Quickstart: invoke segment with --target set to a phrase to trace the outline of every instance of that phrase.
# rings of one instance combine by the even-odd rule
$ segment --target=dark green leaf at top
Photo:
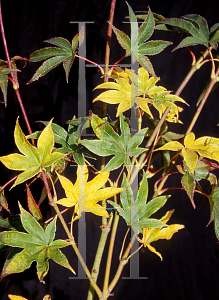
[[[189,35],[183,39],[180,43],[174,50],[184,47],[196,45],[202,45],[206,47],[212,46],[215,50],[217,48],[217,44],[219,41],[219,27],[218,23],[213,26],[209,32],[208,24],[204,18],[198,15],[194,14],[190,14],[180,18],[172,18],[161,20],[159,25],[155,28],[167,30],[163,25],[170,26],[170,31],[175,29],[181,33],[185,33]]]
[[[159,53],[165,49],[169,45],[173,42],[161,41],[153,41],[147,42],[154,32],[155,24],[154,18],[150,8],[149,8],[147,17],[139,28],[137,18],[129,4],[127,2],[129,12],[129,16],[131,31],[131,38],[123,32],[111,25],[114,32],[120,45],[126,50],[126,56],[132,55],[133,61],[138,60],[142,67],[144,67],[148,72],[154,76],[156,76],[151,63],[147,55],[154,55]]]
[[[69,73],[79,46],[79,42],[82,42],[84,29],[82,28],[80,32],[76,34],[72,41],[72,44],[69,43],[69,41],[61,37],[52,38],[45,41],[46,42],[58,47],[48,47],[38,50],[34,52],[30,55],[30,61],[35,62],[41,61],[42,60],[46,60],[37,70],[31,79],[28,84],[39,79],[39,78],[43,76],[62,63],[64,68],[66,77],[66,81],[68,82]]]

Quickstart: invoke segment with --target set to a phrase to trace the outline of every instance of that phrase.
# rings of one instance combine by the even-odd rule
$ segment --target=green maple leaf
[[[202,45],[206,47],[212,46],[215,49],[217,49],[217,44],[219,41],[219,23],[217,23],[209,30],[208,25],[205,19],[199,15],[194,14],[190,14],[180,18],[173,18],[161,20],[160,22],[162,25],[159,25],[155,28],[159,29],[170,30],[163,25],[171,26],[171,29],[176,30],[180,30],[180,33],[186,33],[190,35],[184,38],[180,43],[174,50],[184,47],[196,45]]]
[[[125,220],[128,226],[131,226],[133,230],[137,233],[141,232],[141,228],[157,228],[162,227],[167,225],[159,220],[149,217],[153,214],[164,205],[169,197],[168,195],[158,197],[153,199],[147,203],[148,191],[148,186],[147,179],[145,173],[143,173],[143,178],[139,188],[138,193],[137,199],[134,199],[132,188],[131,188],[129,183],[126,178],[125,173],[123,176],[123,181],[121,187],[128,187],[120,193],[120,197],[121,205],[117,204],[112,201],[108,201],[118,212]]]
[[[138,60],[139,63],[150,73],[155,76],[152,64],[147,56],[155,55],[163,51],[167,46],[172,44],[172,42],[159,40],[153,40],[147,41],[152,35],[154,31],[155,23],[153,15],[149,7],[148,16],[139,28],[138,25],[137,19],[131,7],[127,3],[129,11],[129,16],[131,28],[131,39],[125,33],[121,31],[111,24],[110,24],[116,36],[118,41],[122,47],[126,50],[126,56],[132,55],[134,61]]]
[[[57,263],[75,273],[69,264],[67,259],[63,253],[59,249],[67,246],[70,244],[66,241],[62,240],[54,240],[55,236],[56,226],[56,218],[48,224],[45,230],[44,230],[32,215],[25,210],[20,205],[21,217],[21,221],[24,228],[27,232],[9,231],[5,231],[0,234],[0,243],[6,245],[16,248],[11,252],[6,261],[1,274],[1,278],[2,278],[10,274],[22,272],[30,267],[33,261],[37,261],[37,274],[40,281],[43,281],[43,279],[48,272],[49,268],[48,260],[53,259]],[[23,248],[21,250],[17,248]]]
[[[43,76],[62,63],[65,71],[66,77],[66,81],[68,82],[69,73],[79,46],[82,43],[84,35],[84,29],[82,28],[80,32],[76,34],[72,40],[72,43],[65,39],[60,37],[56,37],[45,41],[46,42],[54,45],[58,47],[48,47],[38,50],[34,52],[30,55],[30,62],[38,62],[44,60],[45,61],[37,70],[31,79],[28,84],[39,79],[39,78]]]
[[[108,163],[102,171],[110,171],[119,168],[124,163],[128,169],[131,164],[130,157],[137,156],[144,152],[147,149],[138,147],[142,142],[144,138],[147,128],[141,130],[133,136],[131,137],[130,129],[128,124],[125,120],[125,118],[121,113],[120,118],[120,125],[121,135],[118,135],[109,124],[105,124],[105,122],[97,116],[98,115],[93,114],[91,122],[92,127],[95,133],[99,140],[84,140],[80,143],[92,152],[100,156],[104,156],[115,155]]]
[[[54,137],[53,132],[51,127],[52,119],[49,123],[45,128],[38,139],[37,148],[30,143],[22,131],[19,124],[18,120],[17,118],[14,134],[15,142],[19,150],[23,155],[15,153],[0,157],[0,161],[8,168],[12,170],[20,170],[24,172],[19,175],[16,180],[12,188],[21,183],[33,177],[42,171],[43,168],[51,166],[55,162],[66,155],[58,152],[51,153],[52,149],[54,145]]]

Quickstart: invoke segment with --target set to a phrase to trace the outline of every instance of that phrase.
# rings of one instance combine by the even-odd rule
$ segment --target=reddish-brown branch
[[[29,134],[32,134],[32,132],[27,115],[19,92],[19,85],[16,77],[14,73],[12,71],[11,75],[14,85],[16,86],[15,91],[20,107],[28,130]],[[6,56],[9,68],[13,68],[12,67],[8,50],[7,43],[4,30],[2,14],[1,5],[1,0],[0,1],[0,21],[1,33],[5,51]],[[35,144],[34,141],[34,139],[31,139],[33,145]]]

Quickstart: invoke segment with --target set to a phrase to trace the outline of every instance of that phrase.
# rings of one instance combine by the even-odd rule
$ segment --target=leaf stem
[[[75,57],[77,57],[90,63],[98,67],[100,70],[102,74],[103,75],[104,75],[104,71],[102,67],[98,64],[90,60],[79,55],[75,55]]]
[[[32,132],[27,115],[20,95],[19,88],[19,84],[15,75],[12,71],[11,74],[11,76],[13,80],[13,84],[18,101],[24,118],[29,134],[32,134]],[[1,33],[5,51],[6,56],[9,68],[13,68],[12,67],[8,50],[7,43],[4,30],[2,14],[1,5],[1,0],[0,1],[0,21]],[[34,139],[31,139],[33,145],[35,144]],[[6,103],[5,106],[7,105]]]

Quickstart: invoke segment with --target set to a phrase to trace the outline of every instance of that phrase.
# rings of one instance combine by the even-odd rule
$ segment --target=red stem
[[[26,123],[29,134],[32,134],[32,132],[26,112],[19,92],[19,85],[16,77],[12,71],[11,76],[16,87],[15,91],[24,119]],[[9,68],[13,68],[12,67],[8,50],[5,34],[4,30],[2,14],[1,5],[1,0],[0,1],[0,21],[1,33],[3,41],[5,52]],[[33,145],[35,144],[33,139],[31,139]]]

